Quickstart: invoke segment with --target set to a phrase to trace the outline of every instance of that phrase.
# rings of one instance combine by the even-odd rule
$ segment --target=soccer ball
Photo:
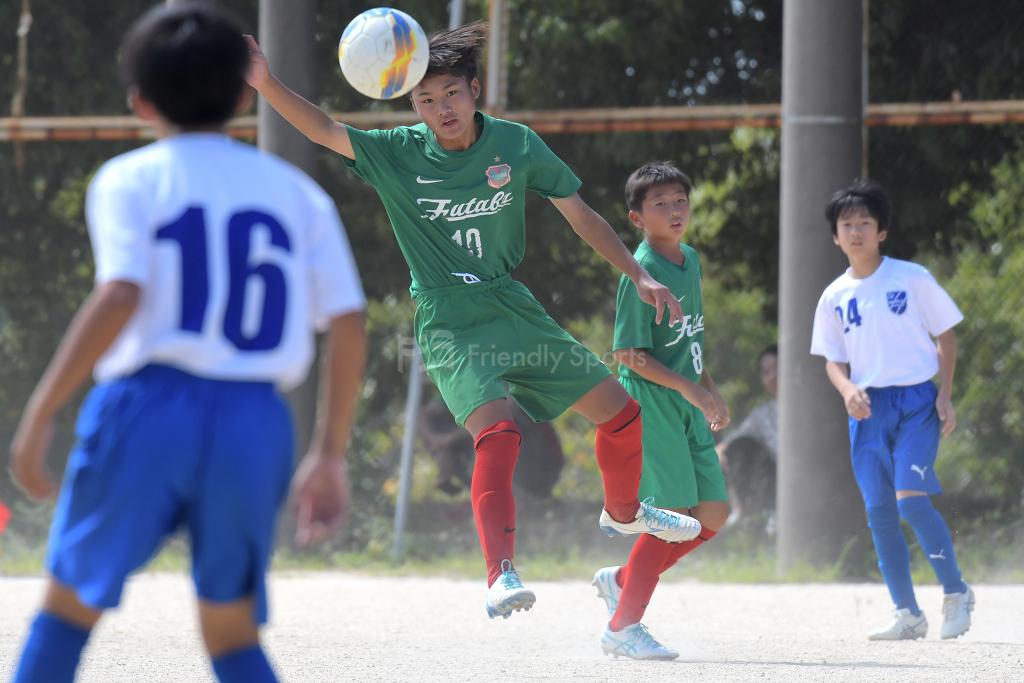
[[[409,15],[396,9],[383,7],[366,11],[354,18],[345,29],[339,42],[338,57],[343,75],[353,88],[371,98],[384,100],[399,97],[407,93],[423,78],[428,65],[429,47],[426,35],[418,23]]]

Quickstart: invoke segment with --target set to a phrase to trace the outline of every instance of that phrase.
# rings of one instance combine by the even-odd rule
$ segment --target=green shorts
[[[690,508],[704,501],[724,501],[728,499],[725,479],[718,459],[712,434],[702,412],[687,401],[676,391],[645,380],[619,377],[620,381],[627,391],[641,406],[643,425],[643,466],[639,496],[642,501],[652,497],[654,506],[671,508]]]
[[[562,413],[608,376],[610,372],[601,360],[560,327],[546,312],[525,286],[507,275],[490,282],[441,288],[415,294],[416,308],[414,319],[415,332],[427,372],[457,422],[462,425],[474,410],[485,403],[511,395],[534,421],[551,420]]]

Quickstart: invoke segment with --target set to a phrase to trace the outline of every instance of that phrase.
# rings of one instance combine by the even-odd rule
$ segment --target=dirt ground
[[[932,625],[926,641],[869,644],[863,633],[885,621],[891,608],[882,585],[734,585],[668,582],[660,586],[644,620],[654,635],[683,654],[676,662],[640,662],[603,656],[598,646],[604,607],[587,581],[526,582],[539,596],[534,610],[489,622],[483,609],[483,587],[476,581],[416,578],[378,578],[342,572],[274,574],[271,581],[271,623],[264,640],[278,673],[284,681],[487,681],[552,680],[609,681],[749,680],[768,681],[1024,681],[1024,586],[974,586],[978,604],[971,632],[957,641],[940,641],[941,595],[938,586],[921,587],[917,595]],[[79,682],[213,681],[197,636],[189,584],[185,576],[147,573],[131,582],[121,608],[104,618],[85,653]],[[0,578],[0,679],[9,680],[27,626],[41,594],[41,578]]]

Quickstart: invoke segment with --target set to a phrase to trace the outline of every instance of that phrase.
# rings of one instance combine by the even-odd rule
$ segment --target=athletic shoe
[[[869,634],[868,639],[874,641],[912,640],[926,637],[928,627],[927,620],[923,612],[915,617],[908,608],[895,610],[893,622],[886,628]]]
[[[638,660],[673,660],[679,657],[679,653],[661,644],[653,637],[642,623],[636,623],[617,632],[613,631],[606,625],[601,638],[601,647],[604,654],[608,654],[616,657],[623,656]]]
[[[524,587],[516,571],[508,559],[502,561],[502,573],[488,590],[485,605],[489,619],[499,616],[507,619],[513,611],[523,610],[528,611],[533,605],[536,599],[535,594]]]
[[[597,588],[599,598],[604,599],[610,618],[616,610],[619,599],[621,595],[622,589],[618,584],[616,577],[620,567],[616,566],[601,568],[595,574],[592,583],[593,586]]]
[[[956,638],[968,631],[971,625],[971,613],[975,604],[975,598],[972,590],[969,586],[965,592],[944,595],[943,608],[943,623],[941,631],[941,638],[946,639]]]
[[[599,520],[599,526],[609,537],[648,533],[666,542],[682,542],[692,540],[701,532],[701,523],[694,518],[671,511],[655,507],[649,503],[651,499],[641,502],[634,520],[630,522],[620,522],[611,517],[607,510],[602,510]]]

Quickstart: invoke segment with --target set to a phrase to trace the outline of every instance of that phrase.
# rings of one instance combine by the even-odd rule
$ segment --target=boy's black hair
[[[429,58],[428,65],[424,78],[438,75],[447,74],[464,77],[468,85],[477,75],[479,61],[487,41],[488,29],[486,22],[478,21],[448,31],[440,32],[432,36],[429,41]]]
[[[689,178],[669,161],[663,162],[649,162],[634,171],[628,178],[625,188],[625,199],[628,209],[632,211],[640,211],[644,199],[652,187],[675,183],[680,184],[689,198],[692,188],[692,184]]]
[[[857,179],[853,184],[834,193],[828,202],[825,209],[825,215],[830,225],[833,236],[837,234],[837,221],[846,216],[854,215],[864,212],[878,221],[879,231],[890,229],[891,211],[889,200],[881,185],[868,179]]]
[[[765,347],[761,352],[758,357],[758,366],[761,361],[764,357],[771,355],[777,357],[778,357],[778,347],[777,343],[772,343]]]
[[[245,77],[249,59],[247,46],[242,36],[242,29],[230,16],[210,4],[197,2],[170,6],[156,6],[136,21],[124,38],[121,55],[123,76],[129,85],[137,88],[143,97],[153,103],[163,117],[182,128],[218,126],[228,121],[235,113],[241,94],[246,86]]]

